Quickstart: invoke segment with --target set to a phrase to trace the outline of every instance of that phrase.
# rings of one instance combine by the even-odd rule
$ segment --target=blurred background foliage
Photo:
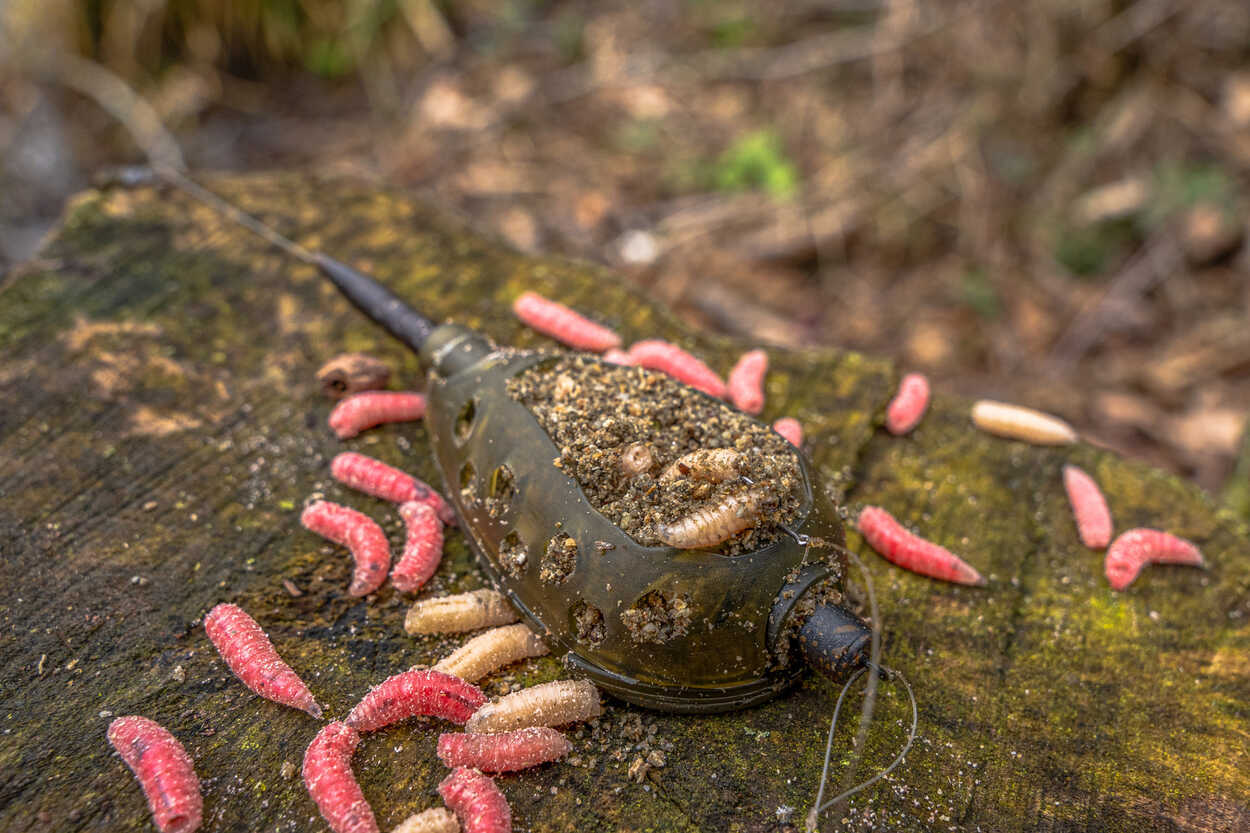
[[[92,100],[115,77],[139,92],[177,137],[192,168],[201,171],[296,167],[372,179],[423,193],[526,250],[565,253],[611,263],[698,323],[768,344],[832,344],[889,355],[932,376],[940,389],[1021,401],[1064,414],[1093,439],[1190,475],[1209,488],[1243,495],[1248,462],[1234,473],[1250,401],[1250,258],[1245,249],[1250,142],[1250,5],[1243,0],[725,0],[647,0],[626,4],[528,0],[6,0],[0,17],[0,268],[30,257],[64,200],[103,166],[141,159],[129,132],[143,132],[143,113],[129,113],[129,131]]]

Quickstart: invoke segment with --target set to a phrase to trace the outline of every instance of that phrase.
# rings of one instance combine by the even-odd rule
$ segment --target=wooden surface
[[[387,427],[341,444],[329,433],[313,374],[324,360],[346,350],[374,352],[391,361],[407,384],[420,384],[419,366],[303,268],[173,192],[116,190],[80,196],[41,259],[7,278],[0,289],[0,632],[0,830],[152,830],[142,794],[103,738],[110,716],[137,712],[161,722],[187,745],[204,783],[206,831],[324,830],[297,774],[317,721],[251,695],[229,674],[205,637],[200,619],[215,602],[230,600],[253,612],[333,717],[341,717],[372,683],[416,663],[433,661],[456,643],[402,634],[405,601],[389,587],[364,601],[346,596],[350,559],[299,528],[298,508],[319,492],[382,517],[396,542],[398,522],[385,504],[340,490],[327,476],[330,456],[352,447],[433,478],[421,426]],[[848,352],[773,353],[765,418],[800,417],[820,476],[851,511],[871,502],[963,555],[990,580],[984,589],[954,587],[900,572],[864,549],[884,610],[887,663],[906,672],[920,700],[920,735],[912,754],[885,782],[849,802],[846,829],[1021,831],[1218,831],[1250,828],[1250,558],[1244,526],[1186,482],[1092,448],[1040,449],[979,435],[968,425],[968,402],[939,395],[925,424],[904,440],[877,429],[898,372],[890,364]],[[810,676],[796,690],[761,708],[716,717],[675,717],[611,703],[599,728],[575,733],[576,760],[500,779],[521,831],[774,831],[800,826],[813,794],[835,686]],[[212,181],[214,188],[300,240],[372,271],[432,315],[482,328],[501,343],[539,347],[547,342],[513,322],[508,303],[527,288],[598,313],[626,336],[679,338],[724,373],[744,346],[685,332],[666,314],[597,267],[517,256],[400,195],[291,175]],[[1124,595],[1108,590],[1100,556],[1079,546],[1061,486],[1060,466],[1078,461],[1107,489],[1118,529],[1156,525],[1198,542],[1211,569],[1150,567]],[[416,722],[368,736],[356,756],[356,770],[385,830],[429,805],[444,771],[434,755],[436,724]],[[905,701],[885,687],[861,773],[887,762],[904,738]],[[428,592],[469,589],[479,583],[458,532],[450,534],[447,561]],[[561,676],[550,659],[526,664],[487,690]],[[658,747],[668,763],[635,781],[627,774],[636,757]],[[836,738],[840,753],[851,743],[849,721]]]

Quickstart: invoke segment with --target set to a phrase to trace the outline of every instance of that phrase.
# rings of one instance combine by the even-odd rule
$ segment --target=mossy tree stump
[[[315,491],[391,519],[384,504],[343,492],[327,475],[331,455],[354,447],[432,479],[422,426],[390,426],[341,444],[328,431],[313,372],[336,352],[367,351],[386,357],[412,385],[421,378],[417,362],[354,312],[316,275],[174,192],[114,190],[78,198],[42,259],[5,279],[0,301],[0,571],[6,591],[0,606],[0,830],[151,830],[142,795],[103,737],[110,716],[136,712],[160,721],[186,743],[204,783],[207,831],[325,829],[297,774],[317,721],[253,696],[231,677],[205,637],[199,620],[215,602],[233,600],[252,612],[333,716],[342,716],[372,683],[449,650],[450,641],[403,635],[404,600],[389,587],[363,601],[346,596],[350,559],[299,529],[298,510]],[[795,414],[805,424],[816,472],[847,507],[875,503],[963,555],[990,580],[984,589],[956,587],[903,573],[863,550],[882,603],[887,661],[910,678],[920,699],[920,738],[905,764],[887,780],[848,802],[848,830],[1245,830],[1250,824],[1250,560],[1244,528],[1186,482],[1092,448],[1038,449],[973,432],[964,401],[939,395],[922,427],[904,440],[876,429],[897,376],[891,364],[848,352],[773,353],[766,419]],[[835,686],[812,677],[763,708],[713,717],[676,717],[612,704],[599,733],[575,740],[577,760],[499,779],[521,830],[771,831],[798,828],[813,796]],[[291,175],[213,181],[215,189],[299,240],[368,269],[432,315],[479,327],[501,343],[538,347],[546,342],[512,320],[509,301],[529,288],[601,315],[629,338],[660,337],[683,341],[724,372],[744,346],[690,332],[600,268],[513,254],[400,195]],[[1082,465],[1105,486],[1118,528],[1155,525],[1199,542],[1211,568],[1148,568],[1126,594],[1109,591],[1098,554],[1079,545],[1061,487],[1060,468],[1068,460]],[[437,724],[416,722],[367,737],[355,768],[384,829],[438,800],[432,789],[445,772],[433,753]],[[885,686],[861,773],[887,762],[904,738],[905,700]],[[459,534],[452,533],[446,562],[428,592],[468,589],[480,583]],[[667,765],[633,781],[639,718],[667,745]],[[526,664],[512,676],[523,685],[561,676],[556,659]],[[854,721],[846,721],[835,743],[845,753]]]

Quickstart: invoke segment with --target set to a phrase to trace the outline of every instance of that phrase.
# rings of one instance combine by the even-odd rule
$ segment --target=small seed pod
[[[867,506],[861,511],[857,526],[867,543],[877,552],[893,564],[922,575],[961,584],[979,586],[986,584],[985,579],[970,565],[943,547],[912,534],[904,528],[886,510],[873,506]]]
[[[574,681],[562,680],[525,688],[482,706],[465,724],[465,732],[480,734],[496,734],[534,726],[557,726],[593,719],[601,714],[598,690],[591,682],[583,680]]]
[[[355,394],[339,402],[332,411],[329,420],[329,425],[339,439],[346,439],[379,424],[420,420],[425,415],[426,401],[422,394],[410,392],[367,391]]]
[[[457,768],[439,784],[438,790],[446,805],[454,811],[461,821],[465,833],[511,833],[511,811],[506,799],[492,779],[471,769]]]
[[[886,411],[886,429],[895,436],[906,434],[916,427],[922,419],[929,403],[930,395],[930,386],[926,377],[919,373],[909,373],[903,377],[896,395],[889,404]]]
[[[325,395],[336,400],[359,392],[384,389],[389,382],[391,370],[385,363],[367,354],[353,353],[338,355],[327,362],[317,372],[316,377]]]
[[[1205,567],[1205,562],[1199,549],[1189,541],[1158,530],[1142,528],[1125,531],[1112,542],[1106,553],[1104,564],[1105,573],[1112,588],[1123,592],[1132,583],[1147,564],[1174,564],[1201,567]]]
[[[474,682],[507,665],[528,658],[546,655],[550,650],[525,624],[519,623],[492,629],[471,639],[451,654],[433,666],[433,670],[453,675],[469,682]]]
[[[428,504],[435,510],[443,524],[456,525],[455,513],[438,492],[418,478],[372,457],[354,452],[344,452],[335,456],[331,463],[331,473],[334,478],[348,487],[397,504],[415,501]]]
[[[514,301],[513,310],[517,318],[530,327],[576,349],[594,352],[601,352],[621,346],[621,339],[615,332],[586,318],[568,307],[534,293],[526,291]]]
[[[797,448],[802,446],[804,434],[801,423],[797,419],[790,417],[784,417],[775,421],[772,426],[772,429]]]
[[[185,749],[169,731],[148,718],[133,715],[116,718],[108,727],[107,736],[109,742],[136,777],[146,796],[154,822],[161,833],[191,833],[200,827],[202,819],[202,796],[192,760]]]
[[[379,829],[373,812],[352,772],[351,759],[360,737],[356,730],[341,722],[333,722],[323,727],[307,748],[303,761],[302,776],[307,790],[327,823],[335,833],[379,833]]]
[[[449,768],[468,767],[488,772],[518,771],[556,760],[571,751],[571,744],[560,732],[549,727],[529,727],[511,732],[492,734],[446,733],[439,736],[437,751],[439,757]]]
[[[233,673],[253,692],[269,700],[301,710],[318,719],[322,716],[322,710],[303,681],[279,656],[262,628],[246,612],[236,605],[223,603],[215,606],[205,618],[204,625],[207,635]]]
[[[761,515],[761,508],[770,496],[770,490],[760,485],[741,493],[727,496],[712,506],[694,510],[691,514],[670,524],[658,524],[656,528],[657,537],[666,545],[682,549],[698,549],[719,545],[745,530],[758,525]]]
[[[980,400],[972,407],[972,419],[975,426],[989,433],[1038,445],[1064,445],[1073,443],[1078,439],[1075,430],[1067,423],[1060,419],[1032,409],[988,400]]]
[[[630,346],[629,355],[634,363],[640,366],[660,371],[715,398],[723,398],[727,392],[726,385],[715,372],[699,359],[676,345],[660,340],[643,340]]]
[[[462,594],[419,600],[412,605],[405,619],[405,631],[410,634],[431,634],[464,632],[481,628],[510,624],[519,620],[516,612],[508,603],[506,597],[496,591],[488,589],[480,589]]]
[[[1079,535],[1084,545],[1092,549],[1101,549],[1107,547],[1110,542],[1113,530],[1112,520],[1106,500],[1096,482],[1083,470],[1073,465],[1065,465],[1063,469],[1063,478],[1066,492],[1073,510]]]
[[[352,509],[326,501],[316,501],[305,508],[301,516],[301,522],[307,529],[349,549],[355,559],[355,569],[348,593],[353,596],[363,596],[379,588],[385,580],[390,562],[389,544],[383,530],[368,517]]]
[[[457,677],[431,669],[413,669],[391,676],[370,690],[353,709],[345,720],[346,724],[361,732],[369,732],[418,715],[436,716],[461,725],[486,702],[486,697],[477,687]]]
[[[624,448],[621,452],[619,463],[619,469],[624,477],[631,478],[650,471],[654,464],[654,454],[648,445],[644,443],[635,443]]]
[[[436,571],[443,556],[443,526],[434,509],[427,504],[412,501],[400,505],[399,512],[406,525],[406,539],[403,553],[391,572],[391,580],[397,589],[403,592],[416,592]]]
[[[756,349],[743,354],[729,373],[727,388],[730,400],[738,409],[751,414],[758,414],[763,410],[765,399],[763,384],[768,366],[768,355],[763,349]]]
[[[738,477],[742,460],[739,452],[731,448],[719,448],[715,449],[700,449],[684,455],[671,464],[660,476],[660,483],[670,483],[682,478],[707,481],[717,483]]]
[[[409,817],[393,830],[392,833],[460,833],[461,828],[454,814],[449,809],[441,808],[431,808]]]

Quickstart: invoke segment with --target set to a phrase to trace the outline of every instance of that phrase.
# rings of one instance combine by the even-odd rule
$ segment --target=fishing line
[[[871,639],[870,658],[844,684],[837,699],[827,735],[825,753],[816,799],[806,818],[806,833],[817,833],[819,814],[854,794],[863,790],[885,777],[901,763],[913,744],[918,724],[918,709],[912,688],[901,672],[880,665],[880,616],[872,576],[856,554],[845,548],[822,540],[821,544],[841,551],[861,572],[865,580],[871,616]],[[903,747],[889,765],[868,779],[848,788],[849,783],[862,756],[862,749],[875,708],[875,697],[878,678],[901,682],[907,693],[911,705],[912,717],[908,738]],[[869,670],[873,671],[868,678],[858,731],[851,753],[851,764],[839,785],[839,794],[827,801],[823,801],[831,760],[833,738],[842,704],[853,683]]]

